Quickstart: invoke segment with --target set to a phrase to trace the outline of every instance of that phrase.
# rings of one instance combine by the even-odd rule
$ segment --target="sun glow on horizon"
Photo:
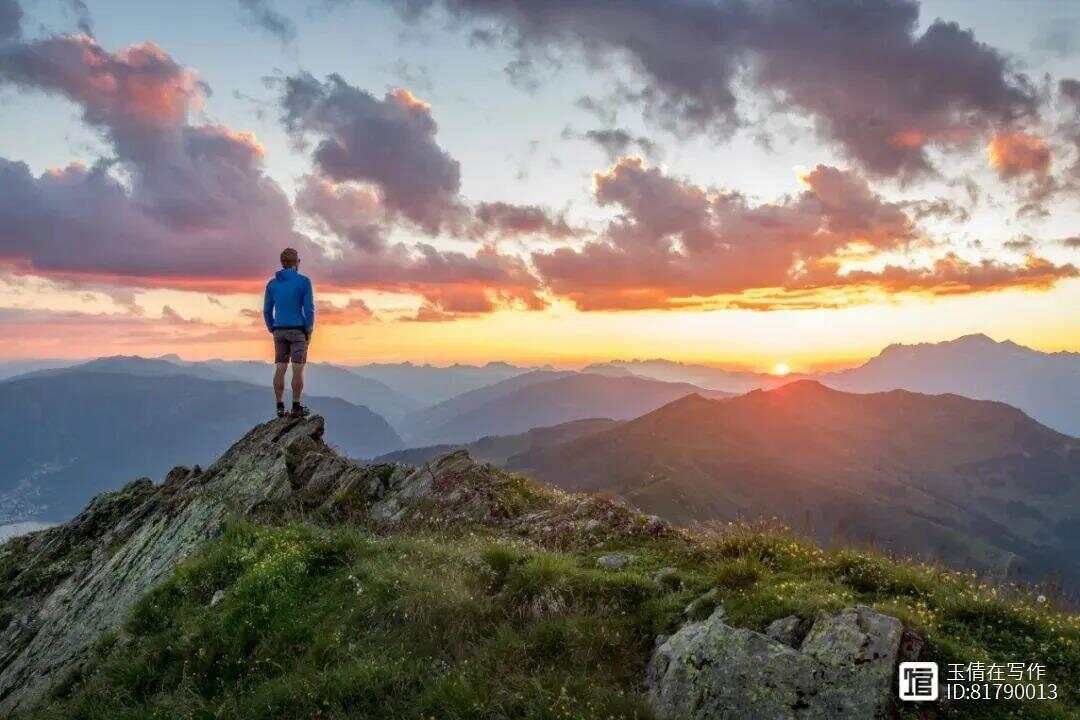
[[[780,376],[785,376],[790,374],[791,370],[790,366],[784,362],[777,362],[773,367],[771,371],[773,375]]]

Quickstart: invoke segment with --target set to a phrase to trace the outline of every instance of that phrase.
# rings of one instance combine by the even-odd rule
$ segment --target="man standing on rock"
[[[310,279],[297,271],[300,260],[296,249],[286,248],[279,254],[282,267],[268,283],[265,290],[263,314],[267,329],[273,335],[275,352],[275,371],[273,382],[278,417],[285,417],[286,413],[283,401],[285,377],[289,363],[293,362],[291,417],[305,417],[309,410],[301,405],[301,397],[303,389],[303,373],[307,357],[307,351],[315,320],[313,287]]]

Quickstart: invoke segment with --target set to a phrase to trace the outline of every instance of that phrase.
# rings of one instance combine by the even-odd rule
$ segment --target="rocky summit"
[[[419,467],[394,463],[361,464],[342,457],[324,442],[322,417],[259,424],[209,467],[175,467],[159,485],[145,478],[97,498],[69,523],[13,539],[0,547],[0,715],[47,717],[320,717],[751,718],[888,718],[896,714],[896,668],[901,659],[1004,655],[1028,641],[1040,643],[1061,686],[1076,679],[1079,630],[1076,619],[1020,594],[1010,596],[946,571],[849,551],[825,552],[775,528],[680,529],[605,497],[565,494],[454,451]],[[1030,717],[1066,717],[1078,707],[1071,690]],[[1026,717],[1027,704],[1013,703],[1014,717]]]
[[[436,524],[474,523],[501,526],[517,534],[553,539],[582,531],[595,507],[573,504],[568,496],[550,496],[560,502],[534,503],[530,515],[517,514],[534,490],[517,479],[476,463],[464,452],[451,453],[420,468],[394,464],[362,465],[340,456],[323,442],[324,420],[316,415],[306,419],[273,421],[254,428],[207,469],[175,467],[158,487],[145,477],[97,498],[71,522],[9,541],[0,552],[0,592],[4,601],[0,648],[0,712],[31,706],[52,686],[83,661],[97,637],[118,626],[138,599],[204,542],[218,535],[229,517],[276,518],[295,512],[366,521],[385,528],[426,516]],[[669,525],[613,505],[602,513],[605,528],[630,534],[670,532]]]

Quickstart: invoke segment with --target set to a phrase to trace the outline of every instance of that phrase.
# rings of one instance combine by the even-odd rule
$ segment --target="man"
[[[305,417],[309,411],[300,404],[304,384],[303,373],[307,357],[307,350],[315,320],[313,289],[310,279],[298,272],[300,259],[295,249],[287,248],[281,252],[280,259],[282,267],[268,283],[265,290],[263,315],[267,329],[273,335],[275,351],[275,372],[273,382],[278,417],[285,417],[286,413],[283,401],[285,377],[290,360],[293,364],[291,417]]]

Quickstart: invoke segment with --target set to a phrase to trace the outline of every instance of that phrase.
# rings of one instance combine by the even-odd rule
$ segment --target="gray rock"
[[[718,611],[723,617],[723,609],[720,605],[720,594],[718,588],[713,588],[690,602],[684,609],[684,613],[686,617],[692,620],[698,620],[714,616]]]
[[[818,616],[798,651],[759,632],[727,625],[721,608],[704,621],[687,624],[654,651],[645,675],[649,702],[659,720],[876,720],[887,717],[893,706],[893,681],[903,626],[898,620],[858,605],[831,616]]]
[[[213,595],[210,602],[210,606],[213,607],[220,603],[225,598],[225,594],[224,590],[217,590]]]
[[[769,637],[793,648],[799,648],[810,627],[810,622],[803,619],[796,615],[792,615],[775,621],[766,628],[765,634]]]
[[[600,556],[597,560],[597,565],[602,568],[612,570],[616,570],[621,569],[633,562],[636,558],[634,555],[626,553],[611,553]]]

